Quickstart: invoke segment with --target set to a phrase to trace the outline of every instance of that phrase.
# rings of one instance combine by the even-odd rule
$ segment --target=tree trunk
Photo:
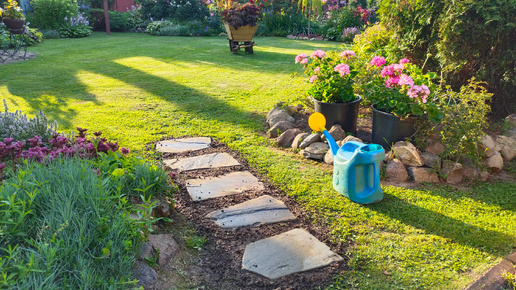
[[[106,34],[109,35],[111,34],[110,29],[109,13],[108,2],[107,0],[103,0],[103,5],[105,18]]]

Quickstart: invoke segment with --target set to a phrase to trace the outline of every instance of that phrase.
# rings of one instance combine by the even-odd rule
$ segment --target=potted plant
[[[415,133],[415,122],[423,116],[434,122],[439,121],[443,115],[436,104],[437,97],[436,93],[437,87],[434,81],[438,76],[432,72],[423,74],[422,69],[412,63],[406,58],[397,63],[387,65],[384,56],[374,56],[369,64],[365,65],[365,75],[360,77],[365,81],[361,90],[365,99],[371,102],[373,114],[372,142],[379,144],[388,149],[396,142],[412,137]]]
[[[227,32],[231,51],[235,53],[241,47],[245,47],[247,52],[252,53],[253,44],[252,39],[257,29],[257,24],[260,14],[260,9],[255,3],[247,3],[242,5],[238,3],[232,5],[232,2],[228,2],[222,13],[222,19]],[[239,45],[239,42],[244,42],[244,45]]]
[[[21,8],[15,0],[7,0],[7,4],[1,12],[2,20],[5,25],[9,31],[23,30],[25,23],[25,18],[22,12]]]
[[[357,61],[354,51],[346,50],[341,52],[316,50],[309,55],[303,54],[297,55],[295,59],[295,63],[299,63],[304,66],[305,74],[309,77],[308,81],[311,85],[307,93],[313,100],[315,111],[323,114],[327,121],[328,128],[338,123],[347,132],[356,133],[356,129],[359,105],[362,100],[360,96],[354,93],[353,86],[355,76],[359,73],[355,69]]]

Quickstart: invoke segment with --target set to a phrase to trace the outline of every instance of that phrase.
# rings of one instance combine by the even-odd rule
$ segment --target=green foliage
[[[176,191],[176,188],[172,188],[168,182],[168,178],[166,174],[160,167],[145,160],[140,157],[131,157],[125,156],[119,151],[115,152],[109,150],[108,153],[99,152],[99,157],[97,163],[101,175],[107,178],[114,177],[121,182],[116,186],[125,188],[125,193],[129,196],[139,196],[143,194],[145,198],[152,196],[169,195]]]
[[[331,40],[338,40],[340,39],[345,28],[354,27],[361,28],[364,24],[360,16],[354,13],[354,9],[350,6],[347,6],[337,9],[330,10],[328,13],[328,19],[323,27],[324,33],[327,38]]]
[[[34,24],[37,28],[46,30],[53,29],[58,29],[67,24],[67,19],[78,16],[78,8],[76,0],[32,0],[31,4],[34,10],[33,18]]]
[[[24,114],[18,110],[14,112],[9,112],[6,102],[4,98],[4,113],[0,113],[0,139],[2,140],[9,137],[14,139],[15,141],[26,140],[37,135],[48,141],[52,136],[56,134],[57,126],[57,122],[55,121],[51,123],[42,111],[39,111],[34,118],[30,119]]]
[[[162,21],[157,21],[149,23],[147,27],[146,32],[152,35],[161,36],[207,36],[221,32],[221,24],[218,18],[207,18],[206,21],[192,21],[184,22]]]
[[[286,36],[290,34],[299,34],[303,33],[306,29],[307,24],[308,20],[302,14],[291,12],[293,13],[283,13],[279,12],[277,13],[271,12],[273,13],[265,13],[259,23],[259,27],[257,30],[257,34],[261,35],[282,36]]]
[[[471,77],[475,77],[479,80],[487,82],[489,91],[493,93],[493,108],[498,115],[505,115],[513,111],[516,106],[516,96],[510,92],[516,91],[516,65],[513,61],[516,57],[516,47],[513,43],[516,36],[516,25],[513,18],[516,13],[516,2],[511,0],[488,0],[458,1],[431,0],[415,1],[388,0],[381,2],[380,14],[383,22],[395,34],[390,45],[397,48],[415,63],[421,64],[426,60],[428,55],[434,56],[427,64],[427,68],[434,71],[443,70],[445,79],[455,90],[467,83]]]
[[[483,83],[480,83],[472,79],[469,83],[461,88],[459,92],[453,91],[449,86],[439,92],[438,97],[438,105],[444,113],[444,115],[439,124],[425,124],[422,128],[422,138],[418,141],[421,146],[427,146],[425,140],[432,140],[439,141],[445,148],[444,153],[441,154],[443,158],[453,160],[469,160],[481,165],[483,154],[478,146],[479,138],[484,135],[484,131],[487,127],[487,115],[490,111],[490,107],[487,103],[491,98],[492,94],[487,93]]]
[[[136,9],[127,12],[109,11],[110,29],[115,32],[123,32],[135,30],[139,29],[143,29],[146,27],[146,23],[140,16]],[[90,22],[94,24],[96,30],[105,30],[104,11],[103,9],[99,9],[91,9],[87,11]]]
[[[42,30],[41,32],[43,36],[44,39],[55,39],[60,38],[60,36],[59,31],[54,29],[49,29],[51,30]]]
[[[43,38],[43,34],[36,29],[34,28],[30,28],[27,23],[26,26],[26,34],[22,35],[22,41],[28,45],[29,46],[35,45],[36,44],[42,42]],[[0,28],[0,47],[3,48],[7,48],[10,44],[10,32],[5,28],[7,27],[3,26],[1,27]]]
[[[26,163],[19,167],[4,184],[0,191],[0,222],[2,226],[2,234],[0,238],[1,258],[0,269],[0,284],[2,288],[14,287],[23,289],[44,288],[70,288],[74,289],[120,287],[127,284],[135,284],[131,279],[131,270],[138,251],[138,247],[143,237],[142,232],[144,228],[130,221],[127,200],[118,192],[109,189],[115,180],[96,175],[93,165],[81,160],[56,160],[47,165]]]
[[[195,235],[187,237],[185,239],[186,246],[192,249],[197,250],[201,250],[203,245],[206,243],[207,239],[203,236],[198,236]]]
[[[516,290],[516,275],[512,273],[508,272],[504,272],[503,274],[502,272],[502,276],[505,281],[505,285],[507,290]]]
[[[199,0],[139,0],[135,2],[141,5],[141,14],[145,19],[156,20],[161,20],[165,19],[179,21],[186,21],[201,20],[209,15],[208,8]]]
[[[68,26],[64,26],[59,29],[59,33],[60,37],[65,38],[77,38],[86,37],[90,35],[91,35],[92,29],[90,26],[82,25],[74,26],[70,26],[66,25]]]
[[[358,58],[365,60],[370,60],[376,55],[380,55],[385,56],[387,60],[392,61],[393,59],[392,54],[388,45],[392,34],[382,23],[378,23],[374,25],[369,27],[364,31],[360,34],[355,37],[353,41],[353,50],[356,54]]]

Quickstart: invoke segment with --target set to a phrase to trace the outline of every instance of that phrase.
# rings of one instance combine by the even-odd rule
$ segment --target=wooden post
[[[106,34],[109,35],[111,34],[110,29],[109,13],[108,2],[107,0],[103,0],[103,6],[104,10],[105,18]]]

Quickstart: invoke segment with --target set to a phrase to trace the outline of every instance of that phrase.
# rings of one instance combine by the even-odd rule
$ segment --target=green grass
[[[387,289],[405,288],[450,289],[463,288],[516,247],[516,182],[486,183],[462,190],[440,186],[424,187],[417,190],[386,187],[384,202],[366,206],[354,203],[336,193],[331,186],[331,171],[326,167],[275,147],[263,134],[264,115],[279,101],[297,103],[307,86],[291,73],[301,73],[301,68],[293,62],[295,55],[319,49],[337,49],[339,43],[256,37],[255,55],[230,53],[228,42],[224,37],[185,38],[181,37],[156,37],[140,34],[95,34],[90,38],[49,40],[29,50],[40,54],[36,60],[0,66],[0,96],[7,99],[11,110],[19,109],[31,114],[43,109],[49,118],[58,120],[61,130],[69,130],[79,126],[102,131],[110,139],[119,140],[121,145],[141,153],[146,144],[166,136],[210,136],[226,143],[273,183],[298,200],[314,220],[331,228],[331,240],[350,245],[349,252],[340,254],[349,256],[352,270],[336,278],[334,288]]]

